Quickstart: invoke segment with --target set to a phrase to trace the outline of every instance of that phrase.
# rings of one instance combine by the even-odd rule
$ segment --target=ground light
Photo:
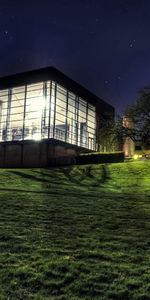
[[[135,154],[133,157],[135,159],[142,158],[142,155]]]

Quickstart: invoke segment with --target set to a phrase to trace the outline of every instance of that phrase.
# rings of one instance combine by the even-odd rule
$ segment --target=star
[[[129,46],[131,49],[133,47],[136,41],[134,38],[133,42],[132,40]]]

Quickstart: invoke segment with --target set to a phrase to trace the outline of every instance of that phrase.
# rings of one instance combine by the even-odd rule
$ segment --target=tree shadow
[[[37,170],[33,169],[32,172],[33,173],[34,173],[40,176],[48,177],[52,177],[53,179],[54,175],[54,172],[47,172],[52,170],[48,169],[44,172],[43,170]],[[56,175],[56,172],[55,173]]]
[[[86,178],[90,178],[88,179],[91,180],[91,186],[98,186],[107,182],[110,178],[110,176],[108,166],[107,164],[103,164],[101,165],[100,166],[100,171],[101,171],[98,178],[96,178],[93,167],[90,165],[89,165],[82,169],[80,169],[80,172],[74,173],[73,170],[74,167],[72,167],[64,169],[63,170],[64,175],[68,178],[69,181],[76,184],[77,185],[82,185],[84,186],[88,184],[83,182]],[[95,181],[93,184],[93,180]]]
[[[103,164],[101,168],[101,170],[102,170],[100,183],[104,183],[108,181],[110,179],[109,170],[107,164]]]
[[[30,174],[26,174],[18,171],[11,171],[11,173],[21,177],[24,179],[30,179],[34,180],[38,182],[49,183],[49,180],[48,180],[44,178],[39,178],[35,176]]]
[[[77,198],[79,194],[79,192],[77,191],[72,191],[68,190],[67,189],[66,194],[65,196],[64,189],[58,190],[55,189],[54,191],[50,190],[45,191],[29,190],[22,189],[16,188],[0,188],[0,192],[1,191],[9,193],[13,192],[14,194],[14,192],[19,193],[27,193],[38,194],[42,194],[56,196],[61,196],[62,198],[62,196],[66,197],[64,196],[71,197],[69,196]],[[83,191],[81,192],[80,193],[80,199],[82,199],[87,198],[87,193],[84,193]],[[91,193],[89,194],[88,195],[90,198],[94,198],[98,196]]]

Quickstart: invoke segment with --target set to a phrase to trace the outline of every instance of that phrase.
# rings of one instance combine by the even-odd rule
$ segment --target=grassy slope
[[[72,299],[136,299],[140,300],[150,299],[150,177],[149,173],[150,161],[133,163],[115,164],[107,166],[107,174],[101,165],[86,166],[59,170],[42,170],[38,169],[28,170],[0,170],[0,299],[24,299]]]

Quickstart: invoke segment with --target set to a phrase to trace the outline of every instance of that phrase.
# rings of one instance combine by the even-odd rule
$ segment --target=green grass
[[[21,170],[23,169],[0,170],[0,300],[34,299],[38,300],[55,299],[61,300],[98,299],[102,300],[113,299],[145,300],[150,299],[150,171],[150,161],[141,161],[107,165],[105,170],[102,165],[93,165],[50,170],[40,169]]]

